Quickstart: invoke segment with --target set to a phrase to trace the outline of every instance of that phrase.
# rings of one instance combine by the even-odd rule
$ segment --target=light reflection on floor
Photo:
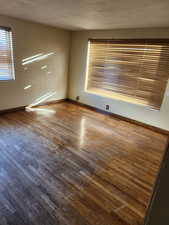
[[[40,108],[34,108],[28,107],[27,106],[26,111],[31,112],[36,112],[37,114],[41,114],[45,115],[54,114],[56,113],[56,111],[52,109]]]

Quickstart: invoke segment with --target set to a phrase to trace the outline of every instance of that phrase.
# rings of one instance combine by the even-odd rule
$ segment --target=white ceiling
[[[103,29],[126,28],[134,28],[157,27],[169,27],[169,0],[0,0],[0,14],[6,15],[33,21],[64,28],[72,30],[93,29]]]

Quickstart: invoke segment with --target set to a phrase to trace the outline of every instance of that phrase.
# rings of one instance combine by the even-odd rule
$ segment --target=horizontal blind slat
[[[12,57],[11,34],[10,28],[1,28],[0,26],[0,80],[5,80],[12,79],[13,77],[13,61]]]
[[[169,41],[165,40],[135,40],[135,44],[133,40],[119,40],[119,42],[115,40],[90,40],[90,47],[88,69],[88,80],[87,89],[108,90],[106,91],[117,93],[122,93],[127,96],[130,95],[134,99],[143,99],[145,104],[153,107],[159,109],[162,103],[164,93],[167,83],[169,76]]]

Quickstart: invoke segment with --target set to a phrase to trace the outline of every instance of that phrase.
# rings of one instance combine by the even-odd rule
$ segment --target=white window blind
[[[13,55],[12,38],[12,33],[10,28],[0,27],[0,80],[11,80],[15,78],[14,75],[14,68]]]
[[[150,40],[110,40],[90,39],[88,47],[88,68],[86,88],[89,91],[102,94],[102,93],[119,98],[122,100],[145,105],[152,107],[150,108],[160,109],[169,76],[169,40],[160,40],[156,39]]]

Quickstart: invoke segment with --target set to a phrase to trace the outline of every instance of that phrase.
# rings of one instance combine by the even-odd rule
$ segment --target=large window
[[[12,33],[10,28],[2,27],[0,27],[0,80],[10,80],[14,79],[14,67],[13,56],[12,39]]]
[[[90,39],[88,45],[88,67],[86,85],[85,90],[103,95],[111,96],[125,101],[129,101],[138,104],[148,105],[149,106],[156,109],[160,109],[169,76],[169,40],[155,40],[157,39],[149,40],[110,40]]]

